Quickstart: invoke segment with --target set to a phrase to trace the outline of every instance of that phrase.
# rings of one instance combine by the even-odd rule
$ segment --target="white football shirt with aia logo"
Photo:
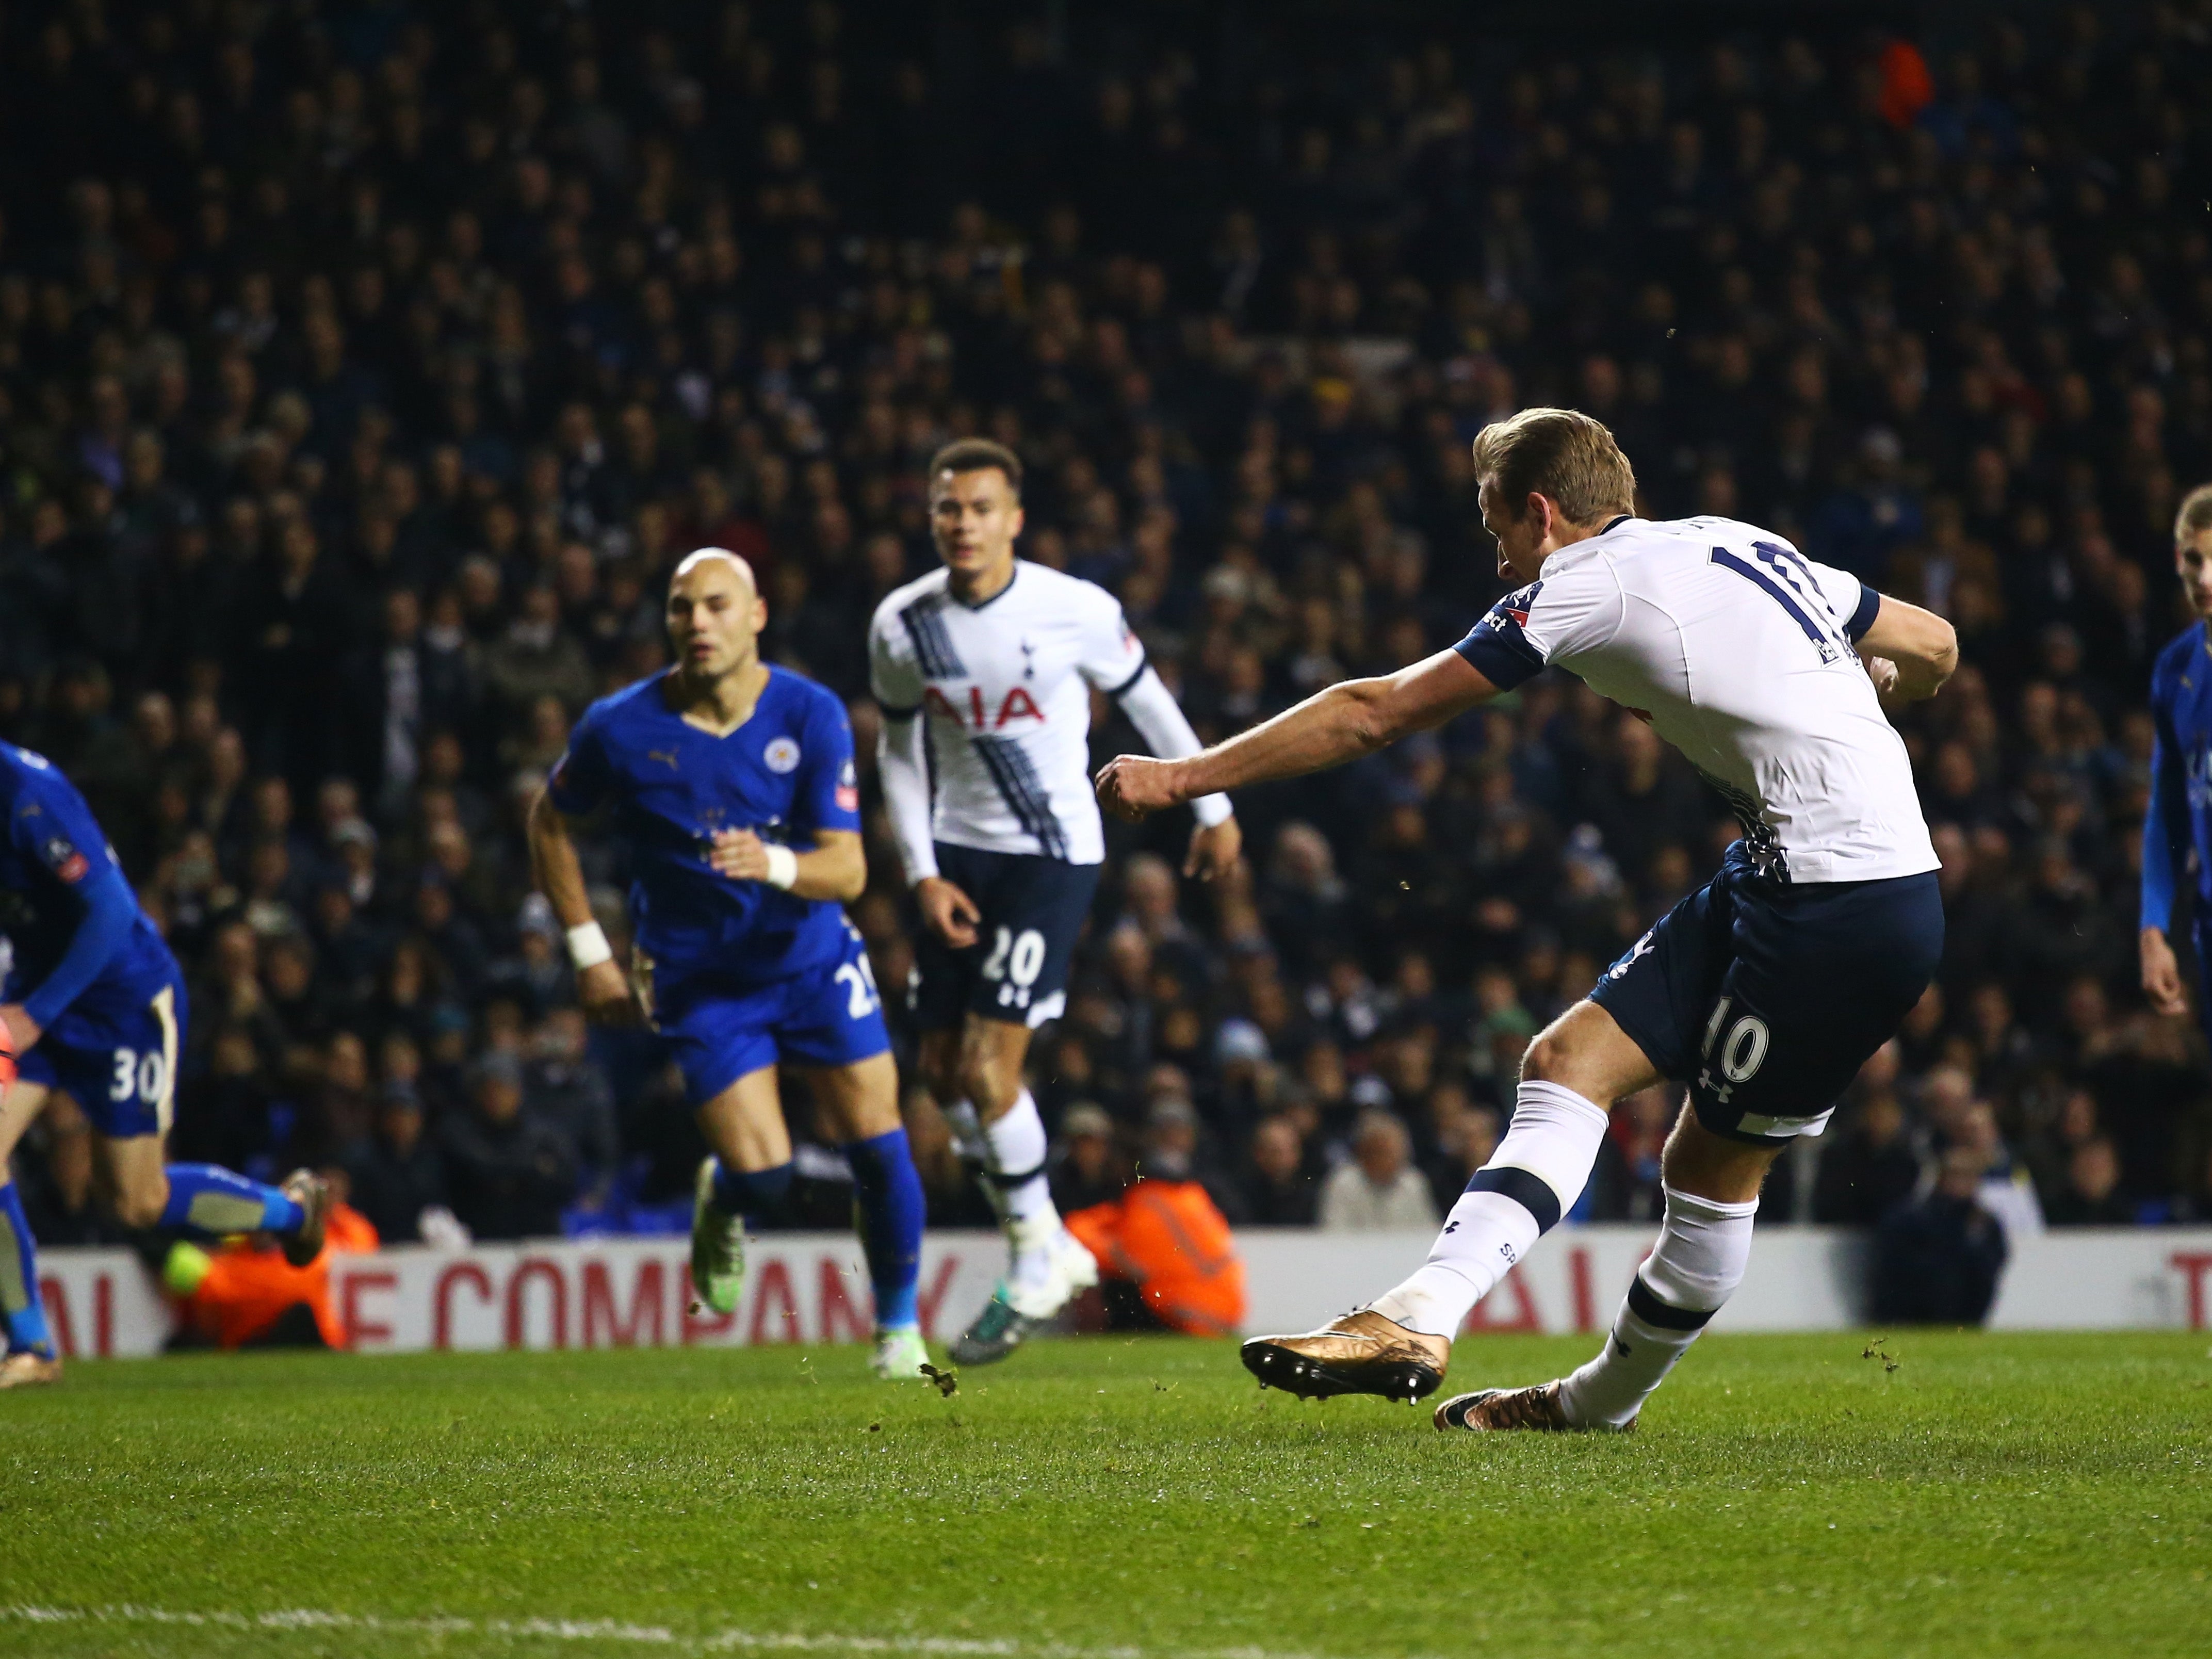
[[[876,610],[869,633],[873,695],[890,718],[926,715],[936,783],[932,832],[937,841],[990,851],[1047,856],[1078,865],[1103,860],[1103,832],[1088,774],[1091,688],[1115,695],[1132,685],[1147,667],[1145,649],[1127,627],[1118,599],[1092,583],[1018,559],[1012,580],[997,594],[972,608],[953,597],[942,568],[893,592]]]

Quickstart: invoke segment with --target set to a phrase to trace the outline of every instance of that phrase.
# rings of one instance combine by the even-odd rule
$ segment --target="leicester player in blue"
[[[2171,935],[2178,891],[2192,852],[2196,860],[2194,940],[2201,969],[2212,943],[2212,638],[2208,638],[2208,619],[2212,619],[2212,484],[2193,489],[2180,507],[2175,526],[2175,565],[2188,603],[2198,619],[2165,648],[2152,670],[2151,703],[2155,731],[2149,809],[2144,822],[2139,946],[2142,986],[2153,1010],[2167,1016],[2187,1013],[2188,1000]],[[2212,1031],[2212,1003],[2201,1012]]]
[[[0,1006],[0,1302],[7,1340],[0,1389],[54,1382],[62,1369],[42,1308],[34,1243],[8,1167],[13,1148],[57,1090],[70,1096],[94,1129],[95,1187],[112,1216],[128,1228],[168,1226],[206,1239],[258,1231],[281,1236],[288,1260],[304,1267],[321,1250],[329,1197],[323,1182],[301,1170],[275,1188],[209,1164],[167,1164],[164,1156],[187,1011],[181,974],[163,939],[142,908],[82,795],[47,759],[27,750],[0,743],[0,810],[5,812],[5,839],[0,839],[0,930],[8,959]]]
[[[842,703],[822,686],[760,660],[757,639],[767,617],[749,565],[721,549],[690,554],[672,576],[665,618],[678,665],[597,702],[584,714],[530,817],[530,842],[540,884],[566,929],[586,1012],[599,1020],[647,1019],[678,1065],[711,1155],[701,1164],[695,1196],[691,1276],[698,1298],[720,1313],[734,1312],[743,1291],[744,1218],[772,1204],[791,1184],[793,1153],[776,1083],[779,1061],[803,1073],[854,1173],[860,1227],[876,1300],[875,1370],[885,1378],[918,1378],[927,1358],[915,1310],[924,1201],[898,1112],[896,1072],[869,961],[841,905],[863,892],[866,877],[851,730]],[[572,836],[575,821],[605,808],[631,860],[632,972],[626,981],[592,912]]]

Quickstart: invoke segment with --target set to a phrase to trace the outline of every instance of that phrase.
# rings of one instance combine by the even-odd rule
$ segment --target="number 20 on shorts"
[[[1046,945],[1040,930],[1026,929],[1018,934],[1006,927],[997,928],[994,947],[981,969],[984,979],[1000,984],[996,1000],[999,1006],[1026,1009],[1046,957]]]

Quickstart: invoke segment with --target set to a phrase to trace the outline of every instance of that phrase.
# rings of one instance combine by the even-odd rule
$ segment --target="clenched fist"
[[[1138,822],[1152,812],[1181,804],[1187,798],[1177,787],[1180,763],[1134,755],[1122,755],[1109,762],[1098,773],[1095,789],[1102,807],[1126,821]]]

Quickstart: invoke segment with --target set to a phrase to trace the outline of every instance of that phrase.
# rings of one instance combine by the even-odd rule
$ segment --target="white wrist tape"
[[[602,927],[595,921],[567,930],[566,938],[573,965],[580,972],[611,960],[613,952]]]
[[[778,889],[788,890],[793,886],[798,876],[798,861],[796,854],[787,847],[769,842],[763,848],[768,866],[765,882]]]

